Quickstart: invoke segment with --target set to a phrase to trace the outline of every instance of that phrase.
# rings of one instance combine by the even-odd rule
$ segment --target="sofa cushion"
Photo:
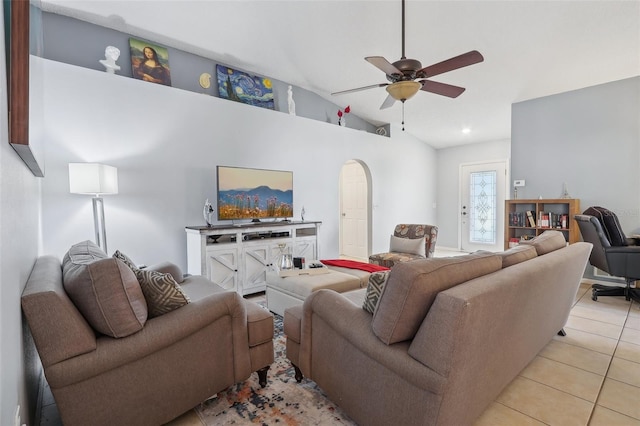
[[[505,251],[496,253],[502,260],[502,268],[505,268],[530,259],[537,257],[537,252],[535,248],[531,245],[518,245]]]
[[[425,243],[424,238],[418,238],[412,239],[399,237],[392,235],[390,237],[390,252],[407,253],[419,255],[425,257]]]
[[[379,272],[372,273],[369,277],[365,298],[363,305],[363,309],[368,312],[372,314],[374,313],[383,290],[388,278],[390,271],[383,271]]]
[[[424,259],[425,257],[420,255],[405,253],[388,252],[384,253],[374,254],[369,256],[369,262],[373,264],[383,266],[388,268],[392,268],[395,264],[405,262],[416,260]]]
[[[564,247],[568,245],[562,232],[553,230],[548,230],[529,241],[524,241],[519,244],[524,245],[530,245],[535,248],[538,256],[540,256]]]
[[[149,318],[153,318],[165,314],[189,303],[189,298],[179,285],[169,273],[165,273],[143,269],[137,269],[135,273],[147,303],[149,314]]]
[[[84,241],[71,247],[64,257],[62,266],[63,270],[63,285],[70,298],[94,330],[115,338],[128,336],[142,329],[147,319],[148,314],[146,301],[136,277],[130,268],[118,259],[110,258],[94,243],[90,241]]]
[[[373,316],[372,325],[373,331],[380,340],[387,344],[391,344],[413,338],[434,300],[439,292],[474,278],[500,270],[502,266],[502,259],[493,253],[477,252],[470,255],[446,258],[431,258],[398,264],[392,269],[379,301],[378,306]]]

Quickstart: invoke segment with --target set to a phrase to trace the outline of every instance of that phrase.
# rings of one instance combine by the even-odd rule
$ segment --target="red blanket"
[[[345,267],[343,268],[357,269],[373,273],[374,272],[385,271],[391,269],[389,268],[373,264],[355,261],[350,260],[336,259],[332,260],[321,260],[319,261],[328,266]]]

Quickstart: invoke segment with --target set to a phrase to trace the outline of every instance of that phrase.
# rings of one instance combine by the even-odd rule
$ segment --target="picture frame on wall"
[[[244,72],[238,71],[222,65],[216,65],[216,70],[218,85],[219,97],[222,98],[255,106],[275,110],[275,105],[271,78],[252,76]]]
[[[129,40],[131,57],[132,71],[133,78],[158,84],[162,84],[167,86],[171,86],[171,75],[169,63],[169,54],[167,48],[139,39],[131,38]]]
[[[29,1],[3,0],[3,8],[5,31],[5,47],[7,70],[7,97],[9,118],[8,123],[9,143],[14,149],[35,177],[44,177],[42,143],[29,135],[30,56],[33,47],[34,53],[39,54],[42,36],[38,13],[32,16]],[[31,25],[32,19],[36,25]]]

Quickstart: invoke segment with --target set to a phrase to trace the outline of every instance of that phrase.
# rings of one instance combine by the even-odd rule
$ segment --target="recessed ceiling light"
[[[466,127],[462,129],[462,133],[465,134],[469,134],[471,131],[471,129],[467,127]]]

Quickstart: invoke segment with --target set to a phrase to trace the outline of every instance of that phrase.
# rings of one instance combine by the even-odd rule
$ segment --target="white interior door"
[[[461,165],[460,212],[460,246],[463,251],[470,252],[478,250],[503,251],[504,219],[504,202],[507,190],[506,161],[499,161],[495,162]]]
[[[352,258],[367,261],[368,257],[368,189],[366,174],[362,165],[356,161],[350,160],[342,167],[340,185],[340,253],[341,257]]]

